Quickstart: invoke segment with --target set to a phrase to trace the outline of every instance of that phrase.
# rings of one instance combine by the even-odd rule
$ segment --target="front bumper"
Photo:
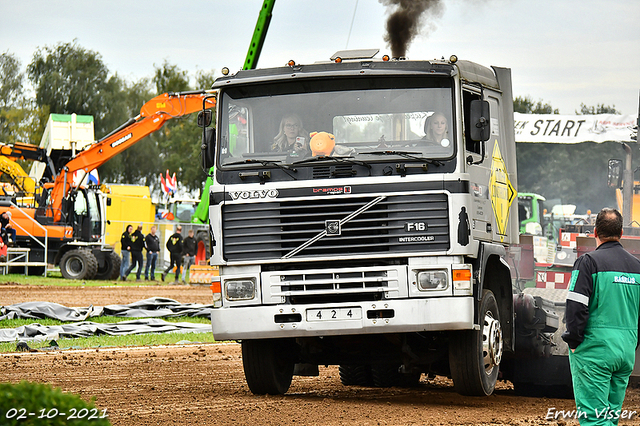
[[[330,306],[320,305],[282,305],[213,308],[211,316],[213,334],[216,340],[231,340],[325,336],[456,330],[473,329],[474,301],[472,296],[388,300],[375,302],[337,303]],[[323,313],[351,311],[357,313],[350,318],[340,315],[338,319],[317,319],[315,314],[321,309]]]

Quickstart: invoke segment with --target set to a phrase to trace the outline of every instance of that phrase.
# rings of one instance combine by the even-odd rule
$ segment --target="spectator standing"
[[[143,260],[142,251],[144,247],[144,242],[145,238],[141,231],[142,229],[142,224],[139,224],[135,232],[130,235],[130,242],[131,264],[125,274],[125,279],[134,268],[138,264],[138,268],[136,274],[136,281],[140,281],[143,264]]]
[[[175,275],[175,279],[174,283],[178,282],[180,275],[181,262],[182,258],[183,244],[183,238],[181,234],[182,227],[178,225],[175,233],[171,235],[166,244],[166,248],[170,251],[170,265],[163,273],[161,278],[163,282],[166,276],[172,269],[175,264],[176,270]]]
[[[597,247],[595,251],[584,254],[576,260],[569,285],[565,311],[566,331],[562,336],[570,348],[569,357],[576,405],[579,412],[586,415],[578,418],[581,425],[592,425],[617,424],[619,419],[604,418],[610,413],[620,413],[622,407],[629,378],[633,369],[638,338],[640,295],[640,261],[625,250],[619,241],[623,230],[623,218],[616,209],[604,209],[597,215],[594,233]]]
[[[145,247],[147,251],[145,271],[145,280],[150,280],[155,281],[155,269],[157,261],[159,250],[159,238],[156,234],[157,227],[153,225],[150,230],[150,233],[146,235],[145,240]]]
[[[122,260],[121,264],[120,277],[121,281],[125,281],[126,277],[125,273],[128,269],[129,265],[131,240],[130,237],[133,231],[133,225],[128,225],[123,233],[121,237],[121,250]]]
[[[186,284],[186,276],[187,272],[190,268],[195,262],[196,250],[196,241],[194,237],[194,232],[192,228],[188,232],[188,236],[184,239],[183,244],[183,259],[182,282],[184,284]]]

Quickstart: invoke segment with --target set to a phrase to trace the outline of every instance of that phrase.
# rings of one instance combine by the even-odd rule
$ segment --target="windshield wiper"
[[[297,172],[297,169],[285,164],[280,164],[281,160],[273,160],[253,159],[249,158],[249,159],[242,160],[229,163],[225,163],[224,166],[228,166],[244,164],[260,164],[263,166],[274,166],[284,171],[284,172],[295,180],[297,180],[295,176],[289,172]]]
[[[326,160],[330,160],[338,162],[342,162],[356,165],[360,165],[365,167],[371,170],[371,165],[361,160],[356,160],[351,156],[338,157],[334,156],[315,156],[293,162],[294,165]]]
[[[403,151],[387,150],[385,151],[376,151],[362,152],[359,154],[380,155],[394,155],[414,160],[427,162],[429,164],[433,164],[437,166],[442,166],[445,164],[438,160],[431,159],[418,155],[414,154],[422,154],[419,152]]]

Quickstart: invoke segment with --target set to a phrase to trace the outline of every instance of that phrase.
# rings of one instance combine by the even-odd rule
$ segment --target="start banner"
[[[607,114],[593,115],[567,115],[545,114],[528,114],[514,113],[515,141],[520,142],[560,143],[567,144],[586,142],[605,142],[609,141],[634,142],[631,138],[634,133],[634,128],[637,124],[637,116],[631,115],[611,115]]]

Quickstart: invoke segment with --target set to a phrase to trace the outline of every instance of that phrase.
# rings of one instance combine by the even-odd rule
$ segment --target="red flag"
[[[174,193],[177,192],[177,182],[176,173],[174,172],[172,177],[170,186],[172,190]]]
[[[169,192],[167,185],[167,183],[162,173],[160,174],[161,184],[161,189],[163,193],[168,194]]]
[[[162,191],[166,194],[172,194],[177,192],[177,179],[176,174],[174,171],[172,178],[169,174],[169,170],[166,170],[166,177],[160,174]]]

